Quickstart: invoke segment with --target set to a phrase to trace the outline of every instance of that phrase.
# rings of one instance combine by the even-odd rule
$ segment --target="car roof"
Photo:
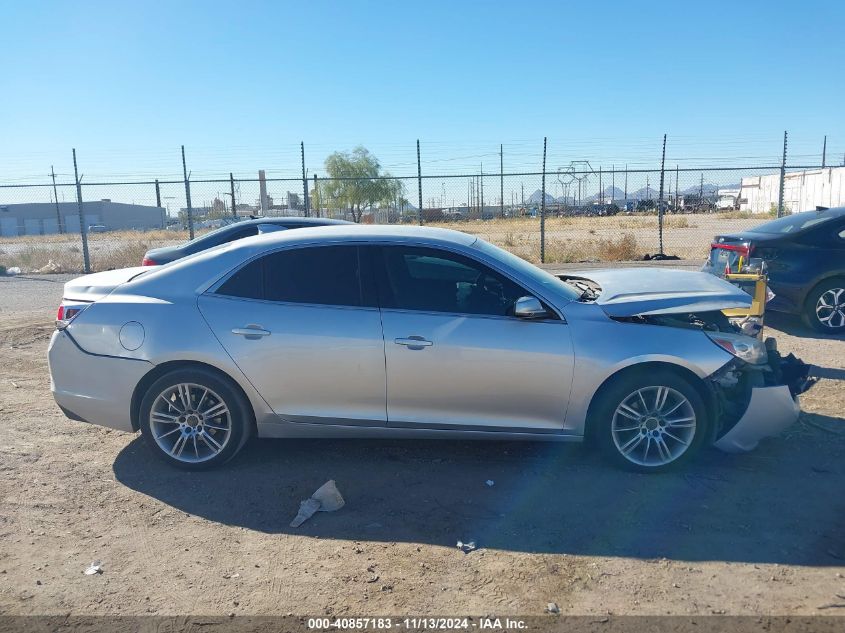
[[[320,218],[297,216],[270,216],[268,217],[258,217],[233,223],[229,226],[241,226],[253,224],[297,224],[306,226],[311,225],[317,226],[340,225],[346,225],[353,224],[349,221],[329,218]]]
[[[361,225],[350,223],[335,225],[308,227],[290,231],[274,232],[246,238],[230,243],[230,248],[240,248],[251,249],[256,246],[263,248],[275,245],[303,243],[350,241],[411,241],[418,240],[467,246],[475,242],[477,238],[469,234],[448,229],[414,226],[380,225]]]

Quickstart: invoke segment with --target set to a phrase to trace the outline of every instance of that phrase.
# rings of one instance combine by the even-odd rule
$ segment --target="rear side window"
[[[217,294],[238,297],[284,302],[358,307],[375,305],[369,273],[369,267],[364,264],[362,250],[355,246],[329,246],[304,248],[281,251],[264,256],[248,264],[235,273],[217,290]]]

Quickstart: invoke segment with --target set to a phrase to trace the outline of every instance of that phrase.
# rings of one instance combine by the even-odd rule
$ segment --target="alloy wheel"
[[[821,324],[828,328],[835,329],[842,328],[845,324],[845,288],[832,288],[822,293],[817,302],[815,307],[816,317]]]
[[[159,448],[172,458],[189,463],[200,463],[216,457],[225,449],[232,435],[232,423],[231,414],[226,403],[216,392],[202,385],[191,383],[179,383],[168,387],[157,396],[150,411],[149,418],[149,425],[152,436]]]
[[[623,399],[614,412],[611,427],[612,438],[616,448],[625,459],[638,466],[655,467],[672,463],[685,453],[692,443],[696,432],[696,413],[690,401],[680,392],[667,386],[650,386],[638,389]]]

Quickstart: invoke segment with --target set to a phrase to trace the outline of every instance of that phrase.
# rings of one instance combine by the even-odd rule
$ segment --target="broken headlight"
[[[758,340],[744,335],[725,332],[719,332],[705,331],[705,333],[712,341],[731,354],[740,359],[750,364],[759,365],[768,363],[768,355],[764,344]]]

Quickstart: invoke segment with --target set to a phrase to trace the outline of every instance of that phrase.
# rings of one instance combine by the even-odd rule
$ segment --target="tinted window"
[[[375,305],[367,290],[369,284],[363,283],[368,267],[362,265],[360,249],[354,246],[334,246],[305,248],[281,251],[260,258],[243,267],[233,275],[218,289],[216,293],[231,296],[297,303],[350,306]]]
[[[505,316],[510,314],[517,298],[529,294],[518,285],[480,263],[465,257],[436,249],[397,246],[381,248],[380,252],[384,265],[380,287],[382,306],[387,307],[423,311]]]

